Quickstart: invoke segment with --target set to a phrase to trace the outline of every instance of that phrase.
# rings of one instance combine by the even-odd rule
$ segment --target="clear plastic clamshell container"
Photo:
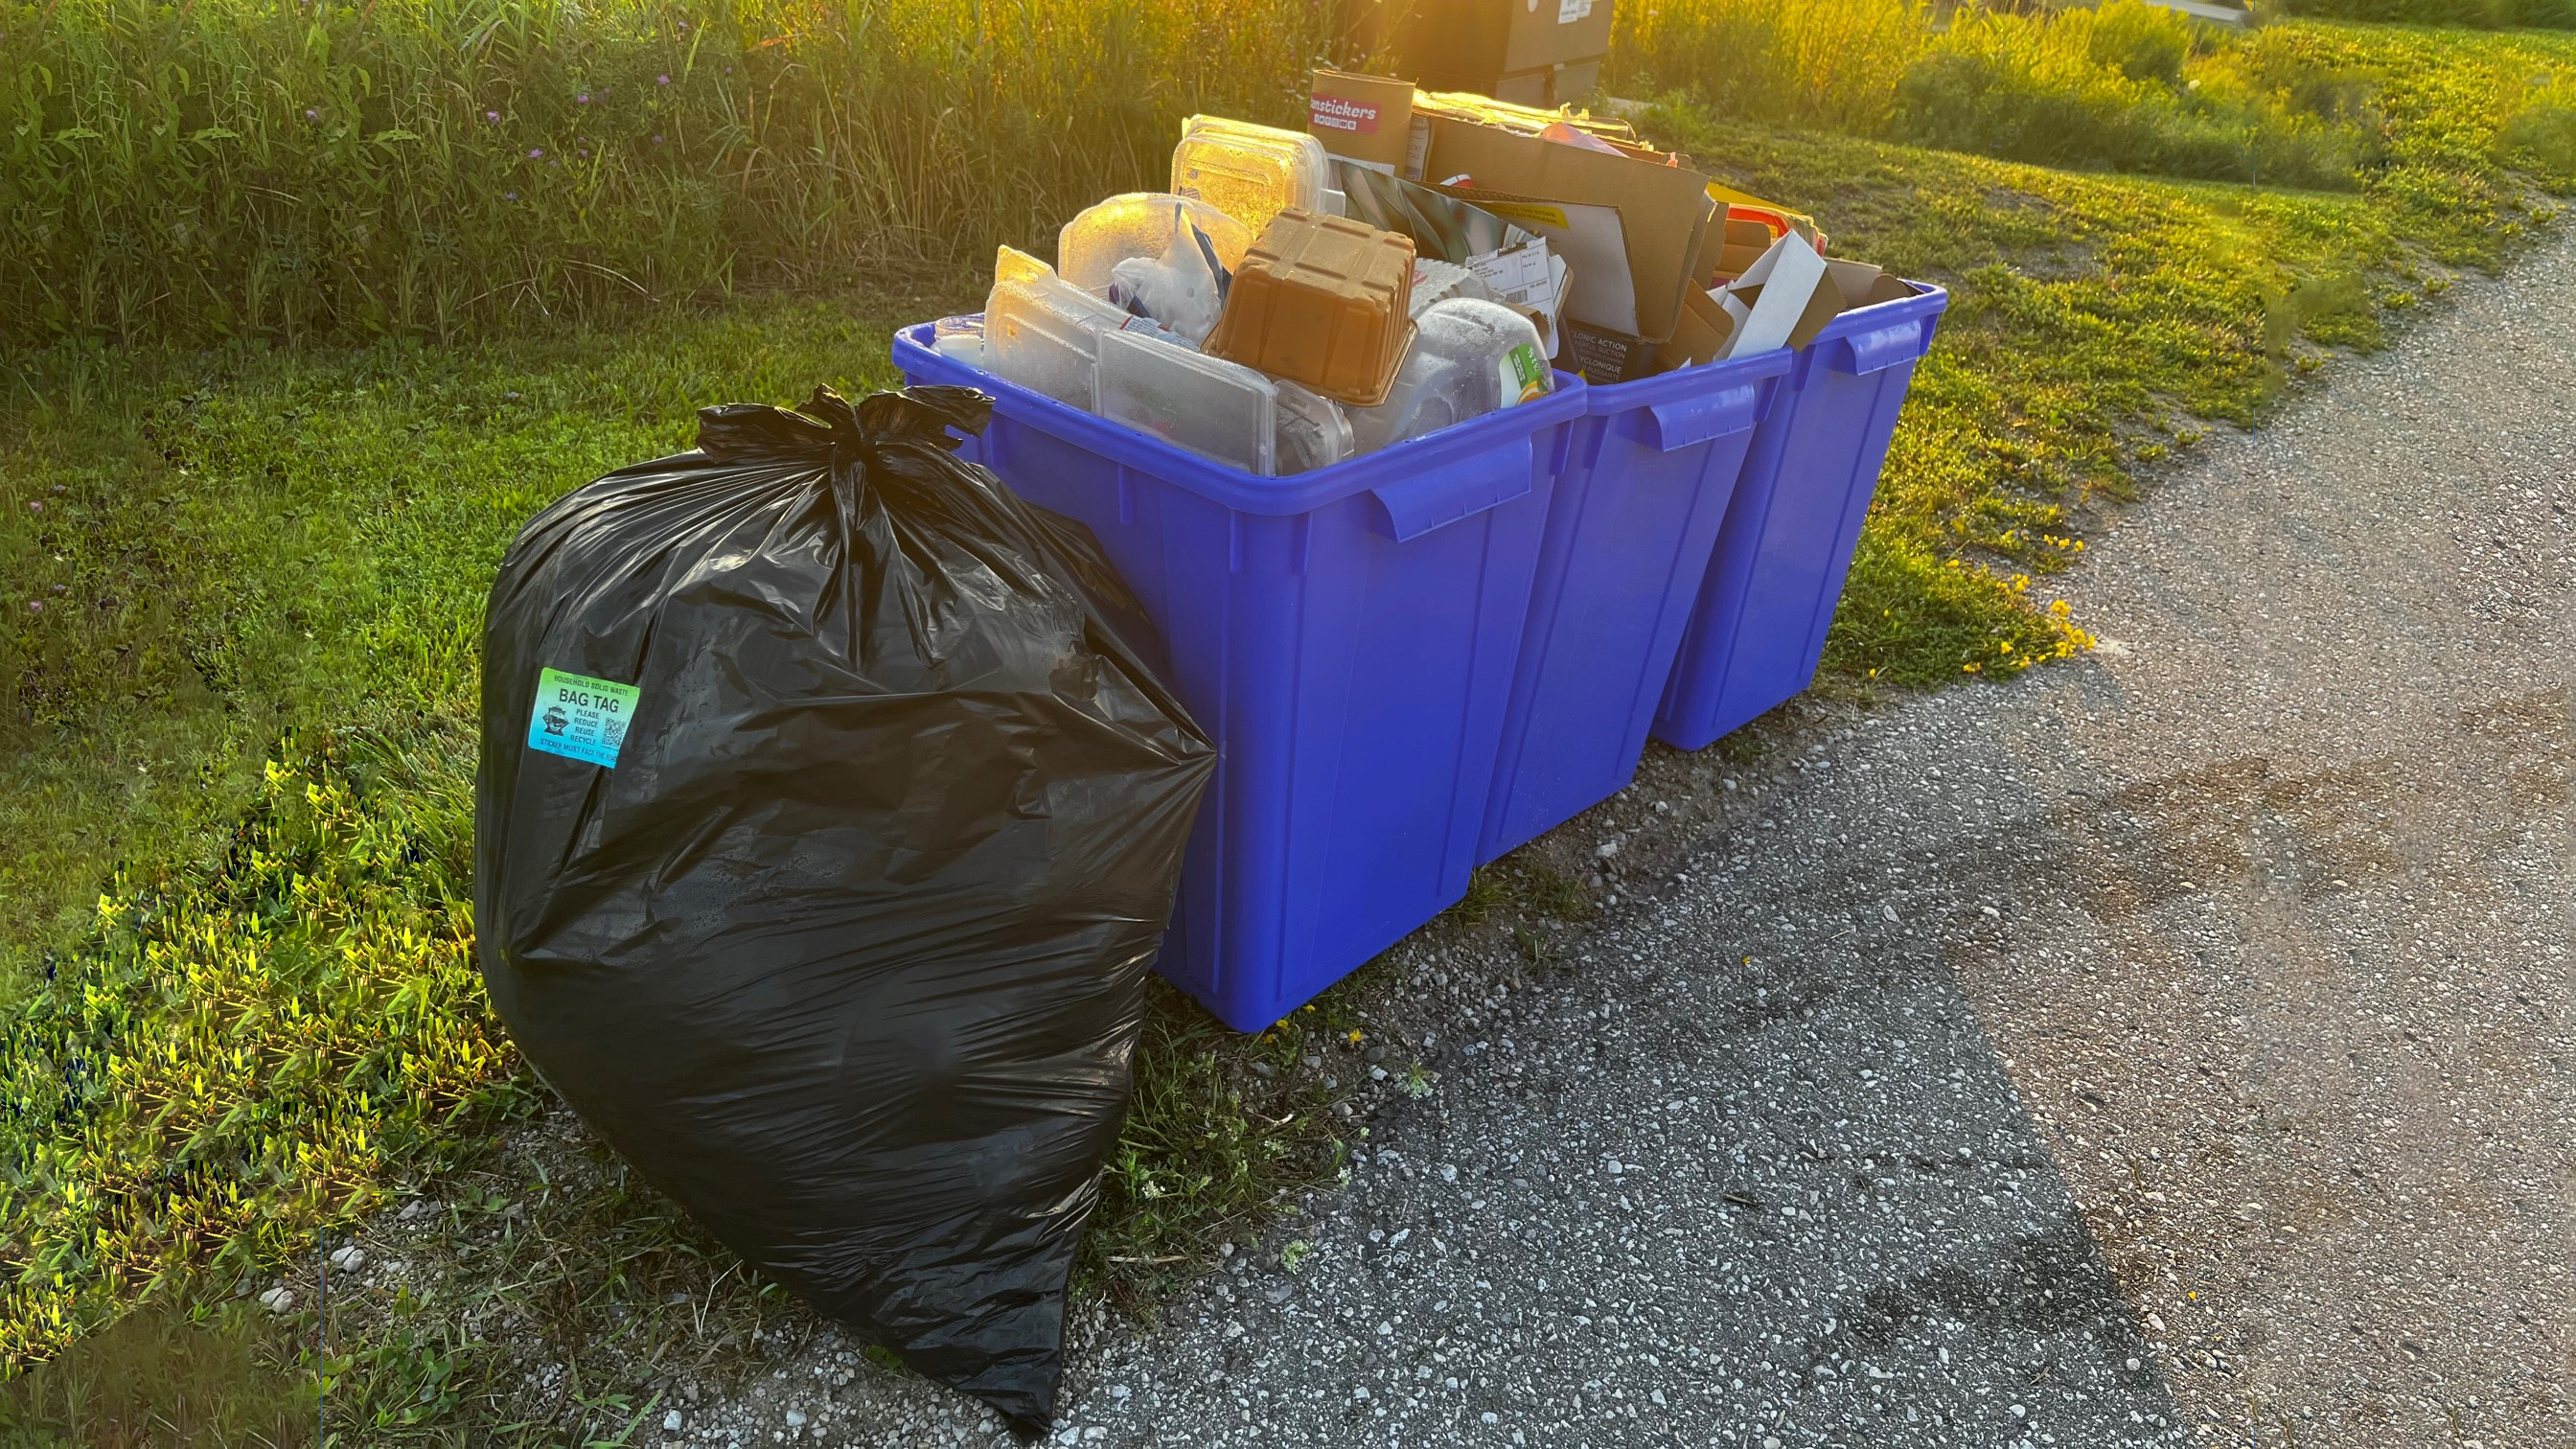
[[[1254,370],[1197,353],[1185,347],[1128,331],[1101,334],[1098,344],[1098,415],[1252,474],[1267,476],[1274,472],[1278,386]]]
[[[1277,421],[1274,451],[1275,473],[1284,476],[1326,467],[1354,455],[1356,447],[1347,411],[1338,403],[1291,381],[1275,380],[1277,391]]]
[[[1534,325],[1522,314],[1498,303],[1460,298],[1433,303],[1418,317],[1416,334],[1384,402],[1350,410],[1349,419],[1358,451],[1370,453],[1545,394],[1552,388],[1552,377]]]
[[[1186,120],[1172,160],[1171,189],[1175,194],[1204,200],[1236,219],[1256,236],[1282,209],[1296,208],[1324,214],[1340,214],[1341,207],[1328,204],[1331,162],[1320,140],[1311,134],[1198,114]]]
[[[1111,283],[1113,267],[1129,258],[1162,259],[1193,223],[1207,236],[1218,261],[1230,272],[1239,266],[1254,240],[1254,231],[1209,202],[1167,193],[1129,193],[1111,197],[1084,210],[1059,230],[1057,271],[1065,281],[1081,288],[1104,289]]]
[[[997,249],[994,278],[996,284],[1057,276],[1055,269],[1039,258],[1003,243]]]

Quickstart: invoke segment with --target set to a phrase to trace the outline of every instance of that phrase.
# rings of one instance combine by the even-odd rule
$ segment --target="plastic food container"
[[[981,366],[995,377],[1011,380],[1072,406],[1089,410],[1096,405],[1096,373],[1100,336],[1125,331],[1161,335],[1150,321],[1133,315],[1095,295],[1050,276],[1038,276],[996,284],[988,299]]]
[[[1257,236],[1282,210],[1294,208],[1324,214],[1340,214],[1328,188],[1332,177],[1330,158],[1320,140],[1310,134],[1198,114],[1187,119],[1172,158],[1171,189],[1175,194],[1204,200],[1236,219]]]
[[[1551,374],[1534,326],[1523,314],[1492,302],[1455,298],[1432,304],[1421,314],[1417,332],[1383,403],[1351,411],[1351,424],[1357,449],[1369,452],[1438,431],[1466,419],[1523,402],[1545,391]]]
[[[1383,401],[1403,357],[1411,326],[1408,303],[1414,264],[1414,249],[1409,238],[1344,218],[1291,209],[1279,214],[1254,244],[1233,278],[1222,315],[1206,343],[1207,352],[1304,385],[1336,400],[1364,406]]]
[[[1249,473],[1267,477],[1273,473],[1279,385],[1252,370],[1156,339],[1127,332],[1109,332],[1099,337],[1097,415]]]
[[[1302,473],[1343,461],[1357,451],[1347,409],[1293,382],[1277,382],[1277,437],[1274,449],[1275,471],[1283,475]]]
[[[1474,866],[1553,483],[1586,401],[1580,379],[1559,373],[1553,394],[1406,444],[1289,478],[1263,478],[1209,460],[935,355],[928,323],[897,335],[893,359],[909,380],[982,386],[996,398],[993,421],[960,455],[991,467],[1024,498],[1087,525],[1163,633],[1175,690],[1219,746],[1220,765],[1195,827],[1158,969],[1238,1030],[1264,1029],[1464,896]]]
[[[1132,193],[1115,196],[1085,209],[1059,230],[1057,273],[1074,286],[1095,290],[1108,287],[1113,267],[1128,258],[1160,259],[1193,223],[1207,235],[1220,264],[1231,270],[1239,266],[1256,233],[1208,202],[1165,193]]]

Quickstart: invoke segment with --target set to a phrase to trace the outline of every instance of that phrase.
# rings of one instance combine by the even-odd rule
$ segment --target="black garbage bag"
[[[735,405],[702,411],[698,450],[600,477],[536,516],[503,560],[487,609],[476,849],[480,965],[495,1005],[534,1066],[642,1173],[734,1251],[916,1367],[1031,1425],[1052,1417],[1066,1280],[1128,1102],[1145,982],[1214,749],[1147,665],[1153,632],[1085,529],[1019,501],[989,471],[958,461],[948,429],[981,430],[991,402],[970,388],[924,387],[848,401],[819,389],[803,412]]]

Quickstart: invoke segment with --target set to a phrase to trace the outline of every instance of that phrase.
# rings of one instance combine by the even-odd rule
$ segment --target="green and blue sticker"
[[[635,686],[547,669],[542,670],[526,743],[533,749],[613,769],[641,690]]]

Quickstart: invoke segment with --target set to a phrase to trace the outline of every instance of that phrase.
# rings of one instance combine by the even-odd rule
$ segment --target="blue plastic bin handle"
[[[1389,533],[1398,542],[1409,541],[1447,525],[1527,495],[1531,490],[1533,454],[1531,441],[1525,437],[1371,490],[1386,511]]]
[[[1666,453],[1753,428],[1760,419],[1762,393],[1771,386],[1771,379],[1761,379],[1731,387],[1654,404],[1645,409],[1651,445]]]
[[[1827,359],[1828,365],[1835,371],[1859,375],[1867,375],[1920,358],[1928,347],[1926,336],[1928,319],[1912,319],[1838,340]]]

